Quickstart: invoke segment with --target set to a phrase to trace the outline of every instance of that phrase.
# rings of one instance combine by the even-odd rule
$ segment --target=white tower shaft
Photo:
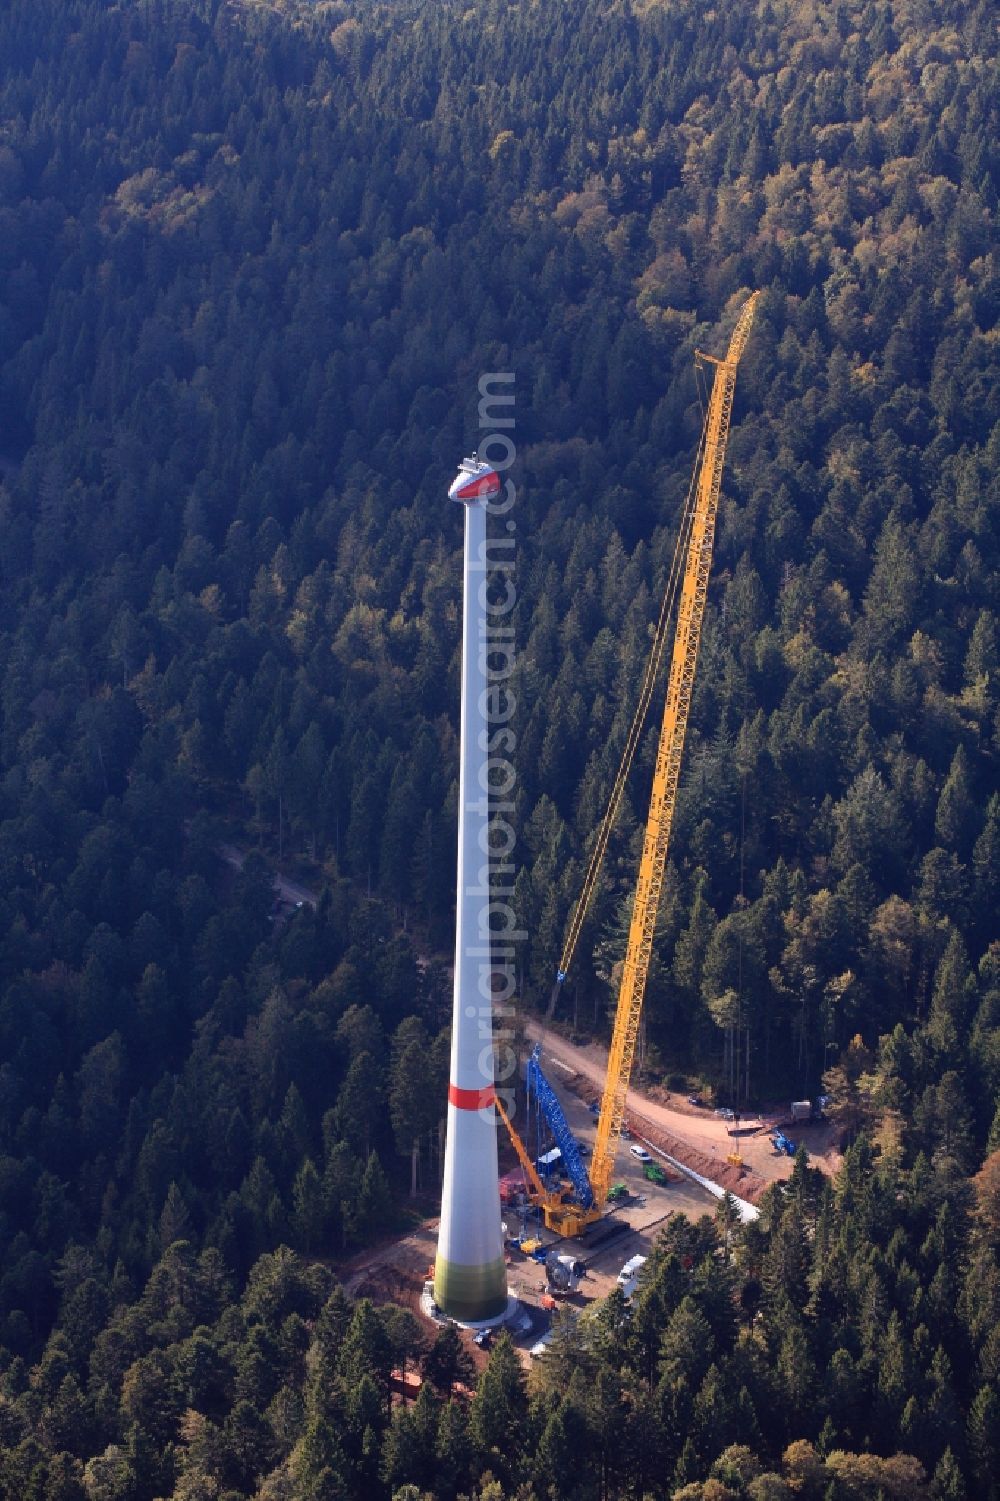
[[[441,1214],[434,1282],[434,1299],[443,1312],[462,1323],[489,1323],[503,1316],[508,1302],[501,1229],[492,1040],[491,959],[488,833],[486,618],[485,600],[487,496],[464,499],[465,521],[457,910],[450,1081]]]

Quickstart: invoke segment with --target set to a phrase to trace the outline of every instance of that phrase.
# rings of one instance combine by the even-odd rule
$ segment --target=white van
[[[618,1276],[617,1281],[618,1286],[626,1298],[630,1298],[634,1292],[637,1285],[639,1273],[647,1260],[646,1256],[638,1254],[630,1258],[623,1266]]]
[[[554,1331],[551,1327],[541,1337],[529,1350],[529,1356],[533,1359],[538,1359],[544,1356],[553,1338]]]

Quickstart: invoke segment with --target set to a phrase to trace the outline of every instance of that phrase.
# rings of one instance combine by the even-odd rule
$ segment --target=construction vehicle
[[[541,1068],[540,1047],[536,1046],[529,1057],[526,1069],[526,1083],[530,1110],[532,1100],[549,1127],[572,1187],[573,1200],[583,1208],[588,1210],[594,1203],[594,1193],[579,1146],[569,1125],[556,1094]]]
[[[549,1191],[540,1176],[509,1116],[499,1096],[496,1096],[494,1103],[514,1147],[528,1186],[528,1195],[539,1203],[544,1200]]]
[[[529,1080],[565,1162],[572,1187],[542,1185],[532,1163],[529,1178],[547,1228],[565,1237],[576,1237],[605,1212],[618,1143],[625,1124],[625,1104],[637,1038],[679,780],[707,594],[723,468],[738,366],[750,333],[759,294],[754,292],[741,309],[724,360],[698,354],[716,368],[697,461],[650,658],[624,753],[573,916],[549,1006],[550,1015],[567,972],[597,880],[656,681],[675,600],[676,616],[666,697],[605,1082],[591,1164],[587,1173],[563,1112],[540,1067],[537,1048],[529,1061]],[[501,1112],[523,1166],[530,1161],[505,1112]]]
[[[635,1291],[638,1284],[639,1276],[648,1259],[645,1255],[635,1254],[622,1267],[617,1278],[617,1285],[627,1299],[631,1297]]]
[[[561,1253],[552,1252],[546,1257],[545,1268],[548,1290],[553,1296],[567,1296],[577,1291],[586,1272],[585,1264],[579,1258]]]

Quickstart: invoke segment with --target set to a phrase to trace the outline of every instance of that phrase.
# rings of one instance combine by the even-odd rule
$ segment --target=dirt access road
[[[792,1171],[792,1159],[773,1151],[767,1132],[730,1137],[727,1123],[707,1109],[690,1106],[686,1100],[666,1103],[630,1087],[627,1098],[628,1117],[654,1128],[667,1150],[690,1167],[753,1202],[770,1182],[786,1179]],[[547,1030],[538,1022],[529,1019],[524,1026],[527,1038],[542,1045],[542,1057],[553,1071],[576,1075],[599,1094],[603,1090],[607,1069],[607,1051],[597,1044],[578,1046]],[[837,1170],[840,1159],[835,1128],[825,1121],[795,1128],[796,1139],[805,1142],[812,1164],[831,1174]],[[739,1152],[747,1170],[740,1182],[725,1160],[734,1150]],[[744,1130],[766,1122],[753,1117],[740,1122]]]
[[[285,906],[292,907],[307,905],[315,908],[318,902],[318,897],[316,892],[276,872],[274,876],[273,884],[276,895]],[[238,871],[242,869],[246,859],[246,852],[231,844],[222,844],[217,847],[219,856],[229,865]]]

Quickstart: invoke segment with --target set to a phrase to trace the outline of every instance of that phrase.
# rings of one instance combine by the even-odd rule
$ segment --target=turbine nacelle
[[[460,502],[468,502],[480,500],[489,501],[497,498],[501,490],[501,482],[498,473],[489,464],[479,460],[475,451],[470,458],[464,458],[461,462],[456,476],[448,491],[449,499]]]

